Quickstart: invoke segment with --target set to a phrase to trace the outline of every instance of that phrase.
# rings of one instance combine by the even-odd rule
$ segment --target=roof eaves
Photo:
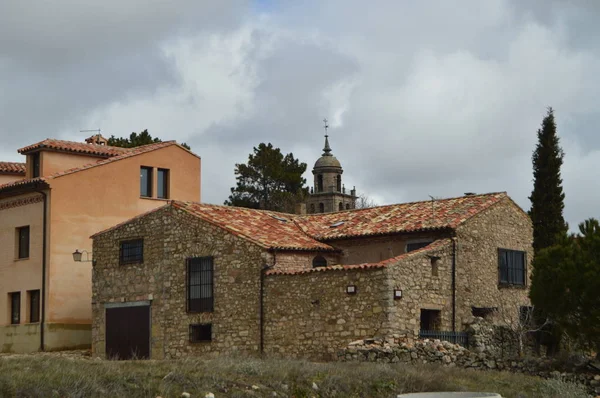
[[[14,196],[20,194],[49,188],[49,184],[47,182],[44,178],[37,178],[33,179],[30,179],[18,181],[6,184],[0,186],[0,198]]]

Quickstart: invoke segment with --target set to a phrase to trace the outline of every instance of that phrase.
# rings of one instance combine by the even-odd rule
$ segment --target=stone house
[[[530,304],[527,296],[532,252],[532,227],[528,216],[503,192],[318,214],[296,215],[249,209],[175,201],[92,236],[96,263],[93,270],[92,309],[93,313],[92,348],[94,356],[165,358],[238,352],[293,357],[332,358],[335,352],[357,338],[403,333],[417,337],[423,330],[461,331],[465,321],[494,310],[517,316],[520,307]],[[132,241],[142,249],[131,257],[123,255]]]
[[[48,139],[17,150],[26,158],[24,163],[0,162],[0,352],[28,352],[40,350],[55,350],[91,346],[91,261],[91,234],[144,212],[162,206],[172,198],[200,201],[200,158],[173,141],[152,144],[130,149],[108,146],[105,139],[97,134],[84,142],[76,142]],[[74,262],[74,251],[83,254],[83,262]]]

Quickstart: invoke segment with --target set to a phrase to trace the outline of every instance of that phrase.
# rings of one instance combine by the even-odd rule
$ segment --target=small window
[[[337,192],[341,192],[342,190],[342,179],[341,175],[339,175],[336,177],[337,187]]]
[[[436,331],[440,330],[441,324],[441,310],[421,309],[420,318],[420,329],[423,330]]]
[[[499,284],[508,285],[525,285],[526,254],[524,251],[520,251],[504,249],[498,249]]]
[[[350,205],[348,202],[346,205],[346,209],[349,210],[350,209]]]
[[[319,211],[320,213],[324,213],[325,212],[324,208],[324,204],[323,203],[319,203]]]
[[[420,249],[425,247],[429,245],[429,244],[433,242],[430,240],[426,241],[417,242],[407,243],[406,246],[406,253]]]
[[[341,211],[344,209],[343,204],[342,202],[339,202],[339,205],[338,210]]]
[[[40,172],[41,167],[40,162],[40,153],[38,152],[34,154],[33,154],[31,158],[32,166],[32,178],[35,178],[40,177],[41,171]]]
[[[11,305],[11,314],[10,323],[13,324],[20,324],[20,314],[21,296],[20,292],[12,292],[14,293],[9,293],[9,297]]]
[[[17,236],[18,242],[17,254],[19,259],[29,258],[30,252],[30,226],[25,226],[23,227],[17,228]]]
[[[437,277],[439,273],[438,271],[439,267],[439,257],[433,257],[433,255],[430,259],[431,267],[431,275],[435,277]]]
[[[318,255],[320,256],[316,256],[313,260],[313,264],[312,262],[313,268],[323,267],[326,267],[327,265],[327,261],[325,258],[325,257]]]
[[[169,199],[169,169],[158,169],[157,174],[157,197],[163,199]]]
[[[40,321],[40,290],[32,290],[28,291],[29,313],[29,323],[36,323]]]
[[[137,239],[133,240],[122,241],[120,244],[120,265],[130,264],[135,263],[143,263],[143,239]]]
[[[188,312],[212,312],[214,309],[213,286],[213,257],[199,257],[197,258],[191,258],[187,260],[187,282],[188,286],[187,308]]]
[[[323,175],[321,174],[320,173],[317,177],[317,192],[323,192]]]
[[[193,343],[212,341],[212,324],[193,324],[189,326],[190,342]]]
[[[140,172],[140,195],[143,197],[152,197],[152,178],[153,180],[152,173],[153,169],[150,167],[141,167]]]

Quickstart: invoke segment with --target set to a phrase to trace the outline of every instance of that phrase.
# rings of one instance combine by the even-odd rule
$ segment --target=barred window
[[[195,343],[208,341],[212,341],[212,324],[193,324],[189,326],[189,334],[190,342]]]
[[[187,308],[188,312],[212,312],[214,309],[213,286],[213,257],[198,257],[196,258],[191,258],[187,260]]]
[[[499,283],[509,285],[525,285],[526,252],[506,249],[498,249]]]
[[[133,240],[122,241],[120,244],[120,265],[130,264],[135,263],[143,263],[143,239],[137,239]]]

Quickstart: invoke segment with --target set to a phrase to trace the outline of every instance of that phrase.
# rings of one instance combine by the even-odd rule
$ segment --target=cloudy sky
[[[100,128],[105,135],[123,136],[145,129],[157,137],[187,142],[203,159],[203,202],[223,203],[234,183],[234,163],[245,162],[254,145],[268,141],[310,164],[306,179],[323,146],[322,117],[329,117],[332,152],[342,161],[346,188],[353,186],[382,204],[461,195],[465,192],[506,191],[527,211],[532,187],[531,157],[536,141],[536,132],[548,106],[554,107],[565,156],[563,173],[566,202],[565,215],[572,228],[587,217],[600,217],[600,187],[597,183],[600,166],[600,138],[592,122],[600,119],[600,44],[600,4],[593,0],[473,0],[449,1],[267,0],[106,0],[100,1],[62,0],[0,1],[0,159],[20,161],[16,149],[48,137],[81,141],[85,135],[78,130]]]

